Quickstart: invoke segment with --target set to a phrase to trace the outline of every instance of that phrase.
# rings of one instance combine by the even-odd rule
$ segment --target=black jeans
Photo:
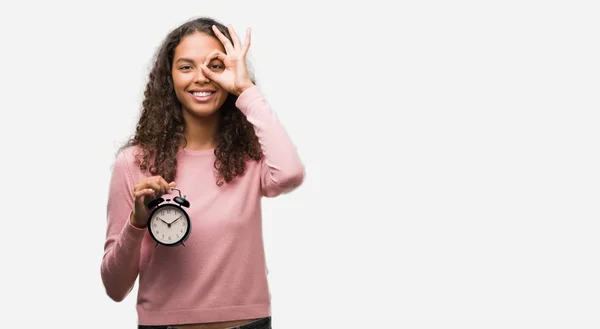
[[[231,329],[272,329],[271,322],[271,316],[263,318],[254,321],[241,326],[233,327]],[[154,326],[138,325],[138,329],[168,329],[177,328],[177,326],[171,326],[167,325],[159,326]]]

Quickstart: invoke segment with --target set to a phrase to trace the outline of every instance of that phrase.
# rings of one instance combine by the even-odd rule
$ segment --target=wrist
[[[130,224],[136,228],[140,229],[144,229],[148,226],[145,224],[141,224],[136,222],[135,220],[135,216],[133,212],[132,212],[130,216],[130,221],[129,219]]]
[[[236,96],[238,96],[244,92],[245,91],[255,86],[252,82],[251,82],[244,84],[242,87],[238,88],[236,92]]]

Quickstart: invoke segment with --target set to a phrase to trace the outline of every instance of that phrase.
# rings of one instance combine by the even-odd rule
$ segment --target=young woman
[[[209,18],[199,18],[185,23],[171,32],[160,47],[146,87],[141,115],[133,138],[119,150],[113,168],[107,205],[107,232],[101,268],[101,277],[108,296],[118,302],[126,298],[139,276],[137,302],[138,328],[185,328],[190,329],[271,328],[270,296],[262,235],[261,198],[277,196],[292,191],[304,181],[304,167],[293,143],[248,72],[246,58],[250,43],[250,29],[247,30],[245,44],[241,43],[231,26],[227,27]],[[191,221],[191,232],[184,245],[164,246],[153,240],[148,229],[152,206],[149,202],[159,197],[166,199],[178,196],[180,192],[191,205],[186,209]]]

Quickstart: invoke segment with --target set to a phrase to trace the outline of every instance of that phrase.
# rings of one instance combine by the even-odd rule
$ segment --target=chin
[[[220,107],[212,106],[206,105],[208,106],[196,106],[186,107],[188,111],[191,114],[197,117],[210,117],[216,114],[218,111]]]

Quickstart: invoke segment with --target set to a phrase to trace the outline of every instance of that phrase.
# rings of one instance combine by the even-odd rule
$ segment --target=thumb
[[[200,68],[205,76],[206,77],[211,80],[216,81],[218,80],[218,76],[212,71],[204,64],[201,64]]]

